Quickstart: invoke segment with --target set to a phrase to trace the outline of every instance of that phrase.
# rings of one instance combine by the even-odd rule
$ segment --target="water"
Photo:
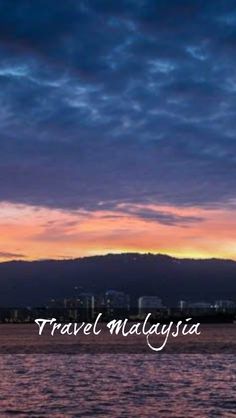
[[[0,356],[0,418],[15,416],[24,417],[130,417],[152,418],[157,417],[185,417],[189,418],[220,417],[236,417],[236,372],[235,356],[230,354],[163,354],[159,355],[100,354],[61,355],[45,354],[11,354]]]

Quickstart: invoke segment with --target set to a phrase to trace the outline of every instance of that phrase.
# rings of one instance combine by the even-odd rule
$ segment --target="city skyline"
[[[235,33],[235,2],[164,1],[76,2],[68,0],[49,3],[43,0],[37,3],[22,1],[11,6],[0,0],[0,80],[1,84],[0,105],[0,262],[16,259],[29,260],[74,258],[106,253],[141,252],[163,253],[178,257],[203,258],[217,257],[236,260],[236,186],[236,159],[235,122],[236,118]]]

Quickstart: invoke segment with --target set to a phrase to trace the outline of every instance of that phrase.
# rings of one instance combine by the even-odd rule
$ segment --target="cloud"
[[[144,207],[138,207],[131,205],[125,205],[125,207],[122,207],[121,211],[126,214],[131,215],[139,219],[146,221],[156,222],[160,224],[171,226],[186,226],[203,221],[205,219],[199,216],[195,216],[177,215],[167,211],[156,210]]]
[[[74,210],[97,211],[101,201],[112,206],[113,202],[133,205],[166,204],[175,206],[224,207],[234,204],[236,197],[236,158],[235,123],[236,79],[234,72],[236,61],[234,49],[236,43],[234,2],[173,1],[124,1],[116,2],[96,1],[86,2],[60,1],[56,4],[41,0],[36,3],[25,1],[15,4],[14,8],[0,1],[0,42],[1,50],[0,83],[1,92],[0,105],[0,201]],[[162,222],[181,222],[170,215],[139,211],[135,215],[148,219],[155,218]]]
[[[9,252],[0,251],[0,258],[5,259],[21,259],[26,257],[25,255],[17,253],[13,253]]]

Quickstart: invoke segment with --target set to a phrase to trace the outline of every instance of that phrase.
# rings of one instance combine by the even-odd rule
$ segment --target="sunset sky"
[[[0,261],[15,259],[64,258],[129,251],[163,253],[183,257],[219,257],[236,259],[236,22],[235,1],[167,0],[71,1],[0,1]]]

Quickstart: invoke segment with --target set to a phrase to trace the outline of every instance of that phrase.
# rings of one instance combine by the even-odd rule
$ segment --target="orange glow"
[[[28,260],[47,258],[71,258],[98,254],[128,252],[141,252],[164,253],[175,256],[201,258],[215,257],[236,259],[236,221],[233,211],[227,210],[206,210],[194,208],[183,208],[151,205],[145,208],[161,212],[186,217],[202,217],[204,220],[180,224],[170,225],[162,224],[155,220],[146,220],[139,218],[134,214],[127,214],[124,210],[124,205],[119,205],[119,211],[98,211],[94,212],[76,211],[65,211],[5,203],[0,205],[0,261],[21,258]]]

